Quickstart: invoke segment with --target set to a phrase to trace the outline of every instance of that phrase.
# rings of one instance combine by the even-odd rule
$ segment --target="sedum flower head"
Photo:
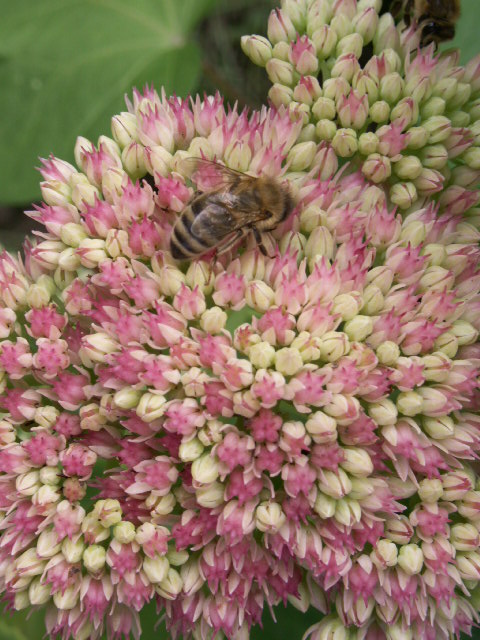
[[[75,148],[76,168],[54,157],[43,162],[42,204],[31,214],[46,230],[26,246],[24,260],[4,253],[0,259],[0,586],[11,609],[45,605],[47,633],[67,639],[140,637],[139,611],[154,599],[173,638],[244,640],[265,609],[289,601],[304,612],[311,606],[328,615],[306,633],[309,638],[448,639],[470,630],[477,619],[475,594],[480,577],[480,485],[474,462],[479,453],[479,217],[477,212],[479,60],[460,68],[456,53],[437,55],[429,48],[417,51],[418,33],[398,30],[389,13],[379,17],[377,0],[288,0],[270,16],[267,35],[243,38],[244,51],[272,78],[271,107],[249,113],[226,108],[219,94],[185,101],[150,89],[135,91],[126,112],[112,118],[112,138],[101,136],[96,145],[80,137]],[[170,229],[200,185],[184,172],[185,157],[203,157],[255,175],[275,175],[289,182],[296,206],[291,218],[273,232],[272,252],[265,257],[250,237],[236,250],[179,264],[169,254]]]

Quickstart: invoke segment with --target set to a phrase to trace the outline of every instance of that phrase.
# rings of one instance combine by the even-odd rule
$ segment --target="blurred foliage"
[[[0,102],[0,168],[2,179],[0,186],[0,201],[7,203],[22,203],[38,197],[38,175],[32,168],[38,164],[37,156],[46,156],[52,151],[60,157],[70,160],[76,136],[80,134],[95,140],[99,134],[109,130],[110,116],[124,108],[123,94],[131,92],[131,87],[153,82],[157,85],[164,85],[167,93],[185,94],[197,85],[201,71],[199,46],[191,39],[191,32],[201,19],[214,5],[216,0],[121,0],[26,0],[17,3],[2,0],[0,28],[0,82],[5,98]]]
[[[39,198],[38,175],[33,169],[39,157],[53,153],[71,161],[74,142],[78,134],[95,140],[102,133],[108,133],[110,116],[124,108],[124,93],[131,94],[131,87],[153,82],[156,87],[165,86],[167,93],[212,92],[219,89],[228,102],[256,108],[265,103],[269,84],[264,70],[253,66],[239,49],[240,35],[255,33],[265,34],[268,12],[278,4],[275,0],[101,0],[22,0],[15,3],[0,0],[0,80],[5,98],[0,103],[0,204],[18,203],[22,205]],[[292,607],[279,607],[275,610],[276,624],[267,610],[264,615],[263,626],[252,631],[251,640],[300,639],[308,627],[319,620],[320,614],[313,610],[304,615]],[[479,52],[480,0],[462,0],[462,15],[455,40],[442,48],[459,47],[463,64]],[[3,614],[0,623],[0,640],[39,640],[44,637],[43,612]],[[11,208],[0,232],[0,241],[11,249],[17,248],[30,222],[18,209]],[[142,611],[143,640],[169,638],[152,604]],[[480,629],[472,637],[480,640]]]

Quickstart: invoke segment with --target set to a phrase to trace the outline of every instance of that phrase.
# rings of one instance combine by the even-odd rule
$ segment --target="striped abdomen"
[[[170,242],[170,250],[173,257],[178,260],[197,257],[207,252],[221,243],[223,239],[237,229],[235,222],[226,206],[228,197],[228,204],[232,204],[232,197],[226,194],[202,194],[193,200],[182,212],[173,229]]]

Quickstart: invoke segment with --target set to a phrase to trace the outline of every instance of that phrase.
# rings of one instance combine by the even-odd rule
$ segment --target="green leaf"
[[[480,4],[479,0],[461,0],[461,6],[462,12],[457,26],[455,39],[442,48],[459,47],[461,54],[461,61],[463,65],[480,52],[479,37],[480,13]]]
[[[15,2],[0,0],[0,85],[3,91],[0,106],[0,170],[2,177],[0,184],[0,202],[24,204],[39,197],[38,159],[51,153],[71,161],[76,136],[81,135],[96,140],[99,134],[110,132],[110,117],[124,109],[124,93],[130,94],[132,86],[142,87],[146,83],[154,83],[157,88],[163,85],[168,93],[186,94],[195,87],[200,71],[200,51],[189,35],[196,24],[215,5],[215,0],[82,0],[22,0]]]

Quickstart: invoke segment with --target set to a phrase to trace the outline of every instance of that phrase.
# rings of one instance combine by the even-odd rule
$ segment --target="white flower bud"
[[[351,341],[361,342],[373,332],[373,321],[371,317],[363,315],[358,315],[344,324],[344,331]]]
[[[173,568],[169,568],[166,578],[159,583],[155,588],[156,592],[162,597],[168,600],[174,600],[178,594],[182,591],[183,586],[183,582],[179,573]]]
[[[225,488],[223,484],[219,482],[215,482],[198,488],[195,493],[198,504],[203,507],[212,509],[221,505],[224,501],[224,494]]]
[[[321,411],[314,412],[316,413],[311,414],[305,425],[306,431],[311,435],[314,442],[320,444],[332,442],[336,442],[337,438],[337,425],[335,419]]]
[[[267,369],[272,365],[275,359],[275,349],[268,342],[262,341],[250,347],[248,354],[250,361],[255,368],[260,369]]]
[[[432,479],[426,478],[421,480],[419,484],[418,494],[420,498],[423,502],[430,503],[434,503],[438,501],[442,496],[443,492],[443,487],[441,479]]]
[[[127,544],[131,542],[135,539],[136,531],[135,526],[132,522],[126,521],[122,521],[114,526],[113,531],[113,538],[122,544]]]
[[[334,516],[336,509],[336,501],[333,497],[328,496],[321,492],[318,492],[315,502],[314,507],[314,511],[323,519],[330,518]]]
[[[17,476],[15,480],[15,486],[18,493],[24,496],[31,496],[35,494],[41,486],[39,474],[40,473],[37,470],[26,472]]]
[[[275,367],[277,371],[287,376],[295,375],[303,366],[303,361],[300,353],[298,349],[290,347],[286,347],[279,350],[275,353]]]
[[[28,593],[29,600],[32,605],[36,606],[44,604],[50,599],[51,595],[51,585],[42,582],[40,577],[33,579],[29,586]]]
[[[83,563],[88,572],[94,573],[98,573],[104,567],[106,560],[106,551],[102,546],[95,544],[89,546],[84,550],[83,555]]]
[[[343,321],[350,321],[356,317],[363,303],[362,296],[356,292],[338,294],[333,301],[332,314],[336,315],[339,314]]]
[[[200,484],[210,484],[218,478],[219,472],[218,463],[217,459],[208,452],[195,460],[192,465],[191,472],[193,479]]]
[[[113,399],[115,406],[121,409],[134,409],[138,405],[139,401],[142,396],[142,392],[138,390],[131,387],[124,387],[115,393]]]
[[[414,575],[419,573],[423,566],[423,562],[424,558],[422,550],[415,544],[408,544],[400,547],[397,563],[408,575]]]
[[[137,415],[143,420],[148,423],[152,422],[163,415],[165,411],[166,398],[162,395],[157,393],[150,393],[148,392],[143,394],[137,406],[136,411]]]
[[[42,484],[50,485],[54,486],[60,483],[60,472],[59,467],[47,466],[41,468],[39,472],[39,477]]]
[[[350,474],[357,477],[365,477],[370,475],[373,471],[373,464],[368,452],[362,449],[353,447],[345,447],[343,450],[344,459],[340,463],[341,467]]]
[[[74,608],[77,604],[79,599],[79,592],[77,587],[74,585],[67,587],[63,590],[56,591],[53,595],[53,601],[58,610],[70,610]]]
[[[228,316],[225,311],[220,308],[215,306],[208,309],[203,313],[200,319],[200,327],[206,332],[213,335],[221,332],[225,327]]]
[[[60,551],[61,547],[61,542],[58,542],[58,537],[56,531],[52,529],[45,529],[39,534],[37,541],[37,556],[44,558],[49,558],[54,556]]]
[[[257,508],[255,516],[256,528],[263,532],[269,532],[273,533],[279,530],[286,521],[286,517],[279,504],[275,502],[261,502]]]
[[[151,583],[156,584],[160,583],[167,578],[168,573],[170,566],[168,559],[164,556],[159,556],[157,553],[153,558],[146,556],[143,561],[143,570]]]
[[[383,399],[378,402],[370,404],[368,408],[368,415],[380,426],[396,424],[398,411],[394,403],[388,399]]]
[[[376,351],[377,357],[380,363],[389,366],[394,366],[400,356],[400,348],[395,342],[391,341],[386,341],[380,344]]]
[[[82,557],[85,548],[85,544],[82,538],[76,540],[65,538],[62,543],[61,548],[62,553],[69,564],[74,564],[80,561]]]
[[[414,391],[408,391],[406,392],[401,392],[398,396],[396,402],[397,407],[399,412],[407,416],[414,416],[422,412],[423,406],[423,400],[421,396]]]
[[[326,470],[322,471],[322,477],[319,482],[319,487],[322,492],[331,497],[337,500],[341,499],[351,491],[352,487],[351,481],[346,473],[343,469],[339,468],[337,472]]]
[[[180,459],[184,462],[192,462],[201,456],[204,450],[204,446],[197,437],[182,443],[179,448],[179,455]]]

